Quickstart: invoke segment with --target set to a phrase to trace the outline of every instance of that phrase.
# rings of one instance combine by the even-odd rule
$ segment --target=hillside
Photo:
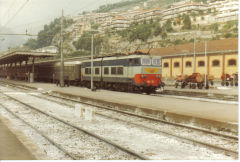
[[[196,37],[197,41],[201,41],[202,39],[215,40],[227,38],[233,38],[238,37],[238,20],[228,21],[219,23],[218,21],[213,23],[209,17],[212,18],[216,12],[207,10],[205,11],[201,10],[196,12],[188,12],[166,20],[167,21],[162,21],[160,17],[153,19],[146,20],[138,22],[134,21],[129,24],[129,26],[121,30],[112,29],[112,30],[107,29],[95,34],[94,39],[94,53],[98,54],[120,52],[132,51],[140,49],[157,48],[164,47],[192,42],[194,41],[194,37]],[[83,14],[74,22],[69,23],[65,20],[64,42],[63,46],[65,54],[69,57],[73,56],[86,55],[90,54],[91,40],[91,28],[95,30],[99,28],[100,24],[92,23],[87,14]],[[143,9],[156,7],[167,8],[174,2],[181,2],[181,0],[125,0],[118,3],[101,6],[92,13],[88,15],[97,15],[102,12],[106,13],[115,11],[119,11],[119,15],[120,13],[138,6]],[[40,31],[37,39],[30,40],[24,45],[32,49],[34,49],[51,45],[59,46],[59,19],[57,19],[48,25],[45,25],[44,30]],[[207,0],[194,0],[200,2],[204,2]],[[77,36],[75,35],[81,31],[82,33]],[[84,30],[83,31],[84,26],[89,26]],[[74,31],[77,27],[78,31]],[[85,18],[87,21],[83,22]],[[47,37],[43,35],[50,35]]]
[[[101,13],[106,12],[111,12],[118,11],[116,12],[122,11],[126,11],[131,9],[137,6],[138,6],[143,9],[156,8],[154,7],[168,8],[172,3],[176,2],[180,2],[183,0],[126,0],[117,3],[105,5],[100,6],[99,9],[98,9],[93,12],[97,12]],[[193,1],[200,2],[206,2],[206,0],[195,0]]]

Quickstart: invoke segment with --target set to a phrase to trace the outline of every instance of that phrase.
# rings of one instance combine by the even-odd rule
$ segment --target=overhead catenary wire
[[[26,0],[24,4],[20,7],[14,15],[3,25],[3,27],[7,26],[21,11],[27,4],[30,0]]]
[[[3,15],[3,17],[6,17],[7,15],[13,7],[15,3],[16,4],[17,3],[13,0],[11,4],[10,5],[10,6]]]

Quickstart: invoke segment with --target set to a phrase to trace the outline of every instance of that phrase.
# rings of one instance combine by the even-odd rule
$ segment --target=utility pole
[[[64,13],[62,8],[62,12],[61,25],[61,29],[60,44],[61,57],[60,72],[60,87],[64,87],[64,67],[63,52],[63,36],[62,32],[63,28],[62,30],[63,26],[63,15]]]
[[[207,41],[205,41],[205,87],[207,90]]]
[[[194,38],[194,55],[193,68],[194,66],[193,72],[196,73],[196,33],[195,31]]]
[[[93,71],[94,73],[93,66],[93,34],[92,32],[91,43],[91,89],[93,92]]]

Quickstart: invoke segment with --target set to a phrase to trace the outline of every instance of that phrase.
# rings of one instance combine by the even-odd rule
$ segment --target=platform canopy
[[[41,52],[29,51],[12,51],[14,52],[9,52],[4,54],[0,56],[0,65],[5,64],[17,63],[25,61],[28,61],[30,57],[31,58],[40,58],[53,57],[57,55],[58,54],[52,53]]]

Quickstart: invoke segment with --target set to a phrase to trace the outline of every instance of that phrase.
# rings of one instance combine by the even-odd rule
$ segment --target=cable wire
[[[26,0],[25,2],[17,11],[4,25],[2,26],[4,27],[10,23],[20,12],[27,4],[30,0]]]

